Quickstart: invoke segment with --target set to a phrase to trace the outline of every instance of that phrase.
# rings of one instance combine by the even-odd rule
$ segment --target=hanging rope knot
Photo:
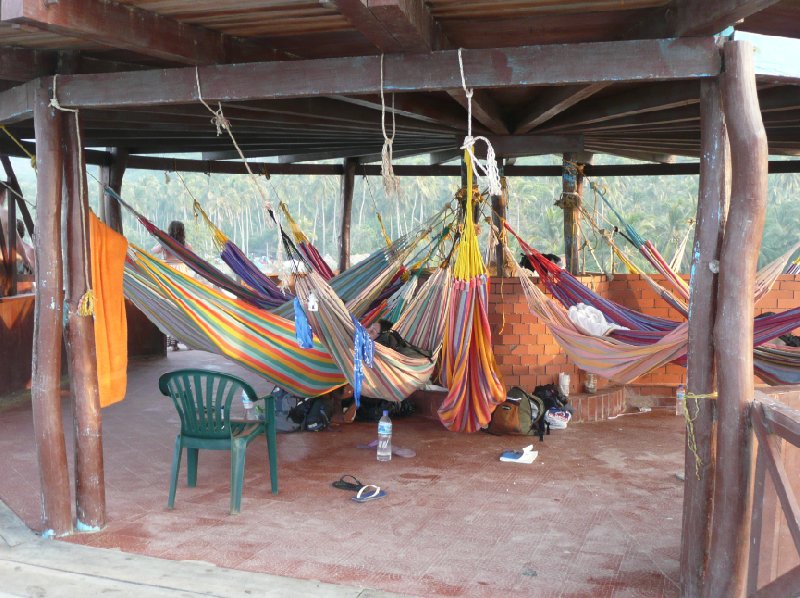
[[[88,289],[83,295],[79,301],[78,306],[78,315],[84,317],[92,316],[95,312],[94,304],[95,302],[95,297],[92,289]]]
[[[214,115],[211,119],[212,124],[216,127],[217,136],[221,135],[223,131],[230,131],[231,126],[229,121],[224,115],[222,109],[221,102],[218,102],[218,108],[216,111],[212,111]]]
[[[394,94],[392,94],[392,132],[391,137],[387,135],[385,120],[386,112],[384,93],[384,56],[382,53],[380,64],[380,85],[381,107],[381,125],[384,142],[381,152],[381,174],[383,181],[384,189],[387,196],[399,196],[400,188],[400,179],[394,174],[392,162],[393,156],[393,142],[396,132],[396,128],[394,106]]]

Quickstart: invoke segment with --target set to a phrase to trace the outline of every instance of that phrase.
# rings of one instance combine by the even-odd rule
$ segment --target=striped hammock
[[[355,324],[348,308],[326,283],[322,277],[315,272],[297,275],[295,290],[303,305],[307,305],[312,294],[317,298],[318,311],[305,310],[309,322],[316,336],[328,350],[351,384],[357,387],[354,351]],[[433,360],[423,357],[409,357],[375,343],[373,365],[362,369],[361,392],[367,396],[399,402],[427,383],[436,364]]]
[[[492,350],[492,337],[487,315],[488,307],[488,276],[480,253],[473,217],[473,168],[469,153],[465,151],[467,178],[463,230],[453,271],[454,281],[446,323],[442,351],[441,383],[448,388],[448,392],[438,412],[441,422],[452,431],[475,432],[488,425],[495,407],[505,400],[506,394]]]
[[[298,396],[316,396],[330,391],[345,383],[345,378],[327,350],[316,341],[311,349],[300,348],[296,341],[294,323],[242,300],[229,298],[222,292],[176,270],[138,248],[132,247],[129,255],[131,263],[126,269],[125,284],[128,297],[153,321],[165,332],[178,338],[195,348],[206,350],[229,358]]]
[[[317,249],[310,241],[293,219],[285,203],[280,201],[279,206],[284,215],[284,217],[289,224],[295,241],[295,245],[302,255],[305,262],[325,280],[329,280],[334,277],[334,273],[322,257]]]

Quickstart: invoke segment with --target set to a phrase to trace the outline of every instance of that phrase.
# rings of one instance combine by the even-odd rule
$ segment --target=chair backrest
[[[181,435],[205,438],[230,438],[230,411],[232,402],[235,397],[240,397],[243,391],[253,401],[257,400],[257,395],[250,385],[238,377],[222,373],[196,369],[184,369],[163,374],[159,380],[159,388],[162,394],[172,399],[181,421]]]

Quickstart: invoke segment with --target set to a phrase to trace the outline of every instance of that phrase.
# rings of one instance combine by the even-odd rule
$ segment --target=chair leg
[[[266,422],[265,430],[268,450],[269,469],[271,485],[271,492],[274,494],[278,494],[278,475],[277,452],[276,429],[276,425],[274,417]]]
[[[231,448],[231,486],[230,509],[230,514],[237,514],[240,512],[244,478],[246,450],[246,444],[243,442],[233,441]]]
[[[180,434],[176,437],[172,464],[171,471],[170,486],[168,498],[168,509],[173,509],[177,485],[178,481],[182,449],[181,438]]]
[[[197,483],[197,472],[199,449],[195,448],[187,448],[187,487],[196,487]]]

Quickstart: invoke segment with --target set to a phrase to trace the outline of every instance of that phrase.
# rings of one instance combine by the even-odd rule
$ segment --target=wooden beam
[[[385,104],[386,113],[393,113],[426,122],[450,127],[460,131],[466,130],[466,113],[453,109],[452,104],[446,100],[441,101],[437,98],[422,96],[415,94],[399,94],[395,93]],[[380,111],[382,108],[379,96],[362,96],[352,97],[336,95],[331,98],[344,102],[350,103]],[[488,129],[473,127],[476,131],[480,130],[481,134],[488,132]]]
[[[717,462],[714,486],[714,525],[711,539],[705,596],[741,596],[746,588],[746,581],[751,498],[749,477],[752,466],[751,435],[747,422],[747,413],[752,403],[754,390],[753,357],[753,294],[767,200],[767,141],[758,105],[751,45],[744,42],[729,42],[724,45],[725,68],[722,89],[725,118],[730,141],[732,178],[730,206],[720,255],[717,317],[714,326],[714,341],[719,382],[717,450]]]
[[[528,113],[518,121],[514,129],[514,134],[524,134],[546,122],[587,98],[607,87],[611,83],[597,83],[590,85],[575,85],[556,87],[546,90],[536,98],[529,108]]]
[[[701,152],[699,193],[696,224],[691,264],[688,341],[687,390],[689,394],[707,395],[716,391],[716,375],[714,361],[713,329],[717,308],[717,275],[712,265],[718,263],[727,213],[730,167],[730,158],[720,90],[718,81],[711,80],[701,83]],[[714,443],[714,421],[715,401],[687,399],[685,406],[694,420],[695,452],[686,447],[681,552],[681,593],[685,596],[701,596],[711,529],[712,499],[715,458]]]
[[[776,4],[780,0],[708,0],[701,2],[694,0],[673,0],[668,6],[655,8],[638,24],[625,34],[626,38],[685,36],[717,34],[749,16]]]
[[[645,89],[635,89],[614,95],[605,97],[590,103],[582,110],[550,123],[546,128],[556,130],[581,127],[591,124],[602,123],[651,112],[657,112],[697,104],[699,100],[699,82],[691,81],[665,84],[649,86]]]
[[[64,174],[66,217],[66,262],[65,279],[67,314],[65,334],[72,396],[75,454],[75,498],[77,526],[80,531],[97,531],[106,525],[106,509],[102,441],[102,423],[98,385],[94,321],[91,314],[81,313],[80,306],[81,300],[92,287],[89,241],[89,210],[85,169],[78,141],[78,118],[76,113],[67,113],[63,118],[65,147]]]
[[[506,257],[504,249],[507,242],[507,232],[504,226],[507,213],[508,196],[507,181],[504,175],[504,162],[503,158],[498,158],[497,163],[498,171],[501,176],[501,195],[491,195],[492,222],[499,232],[500,236],[500,240],[495,249],[495,264],[496,266],[495,275],[499,277],[506,277],[505,270]]]
[[[30,82],[11,88],[0,93],[0,124],[6,125],[30,119],[33,117],[34,98],[39,84],[38,81],[30,81]]]
[[[111,158],[111,164],[101,166],[99,180],[99,191],[101,199],[101,219],[110,227],[119,233],[123,232],[121,205],[105,193],[105,188],[110,187],[118,194],[122,194],[122,183],[127,162],[128,152],[121,148],[110,148],[107,152]]]
[[[380,51],[384,53],[413,52],[428,52],[442,48],[445,42],[442,37],[438,26],[422,0],[335,0],[334,3],[345,18]]]
[[[579,209],[582,201],[583,174],[576,162],[577,158],[574,153],[564,153],[562,169],[562,194],[556,205],[562,208],[563,212],[565,263],[565,270],[574,275],[579,274],[580,266],[580,229],[578,223],[580,216]]]
[[[38,77],[53,74],[55,69],[57,58],[54,52],[24,48],[10,47],[1,47],[0,52],[0,79],[22,82],[29,81]]]
[[[26,204],[23,196],[21,187],[18,181],[8,155],[1,155],[0,160],[6,174],[6,184],[13,192],[16,202],[17,207],[21,213],[28,235],[32,240],[35,229],[34,222]]]
[[[472,114],[473,118],[486,127],[493,133],[500,135],[507,135],[511,132],[505,122],[505,117],[500,107],[489,93],[484,90],[474,90],[472,100]],[[462,88],[448,89],[447,92],[455,101],[465,109],[468,109],[468,101]]]
[[[428,163],[430,165],[437,165],[452,161],[460,157],[463,152],[457,148],[452,149],[438,150],[429,154]]]
[[[521,157],[548,154],[555,154],[571,152],[584,152],[584,140],[582,135],[510,135],[506,136],[488,136],[498,157]],[[482,144],[476,144],[476,152],[480,153],[483,149]]]
[[[469,85],[477,89],[489,87],[503,88],[536,85],[561,85],[607,81],[623,82],[705,78],[718,75],[721,67],[720,55],[713,38],[690,38],[677,40],[651,40],[522,47],[485,50],[462,50]],[[235,101],[307,97],[323,95],[376,94],[380,87],[380,57],[356,57],[282,62],[267,62],[198,68],[203,96],[208,101]],[[196,71],[192,68],[108,74],[60,76],[58,82],[59,100],[62,106],[73,108],[112,108],[170,104],[193,103],[197,101]],[[427,55],[409,54],[385,56],[385,89],[395,92],[411,91],[420,92],[452,89],[461,85],[456,51],[439,51]]]
[[[261,60],[285,59],[288,55],[265,48],[260,48],[210,29],[188,24],[127,4],[121,4],[99,0],[72,0],[68,2],[43,2],[39,0],[3,0],[0,4],[0,17],[4,23],[22,25],[89,41],[116,49],[122,49],[180,64],[213,64],[248,61],[258,53]]]
[[[353,158],[346,158],[343,163],[343,171],[341,183],[342,213],[340,227],[340,239],[339,272],[343,272],[350,267],[351,240],[350,233],[352,214],[352,203],[356,168],[358,164],[358,160]]]
[[[73,530],[72,520],[69,476],[62,419],[60,386],[63,307],[63,266],[61,248],[61,209],[63,148],[61,141],[61,114],[49,106],[50,98],[47,86],[42,82],[35,95],[34,120],[37,141],[37,216],[35,241],[37,282],[35,305],[31,396],[32,412],[42,494],[42,523],[46,534],[60,536],[68,534]]]

